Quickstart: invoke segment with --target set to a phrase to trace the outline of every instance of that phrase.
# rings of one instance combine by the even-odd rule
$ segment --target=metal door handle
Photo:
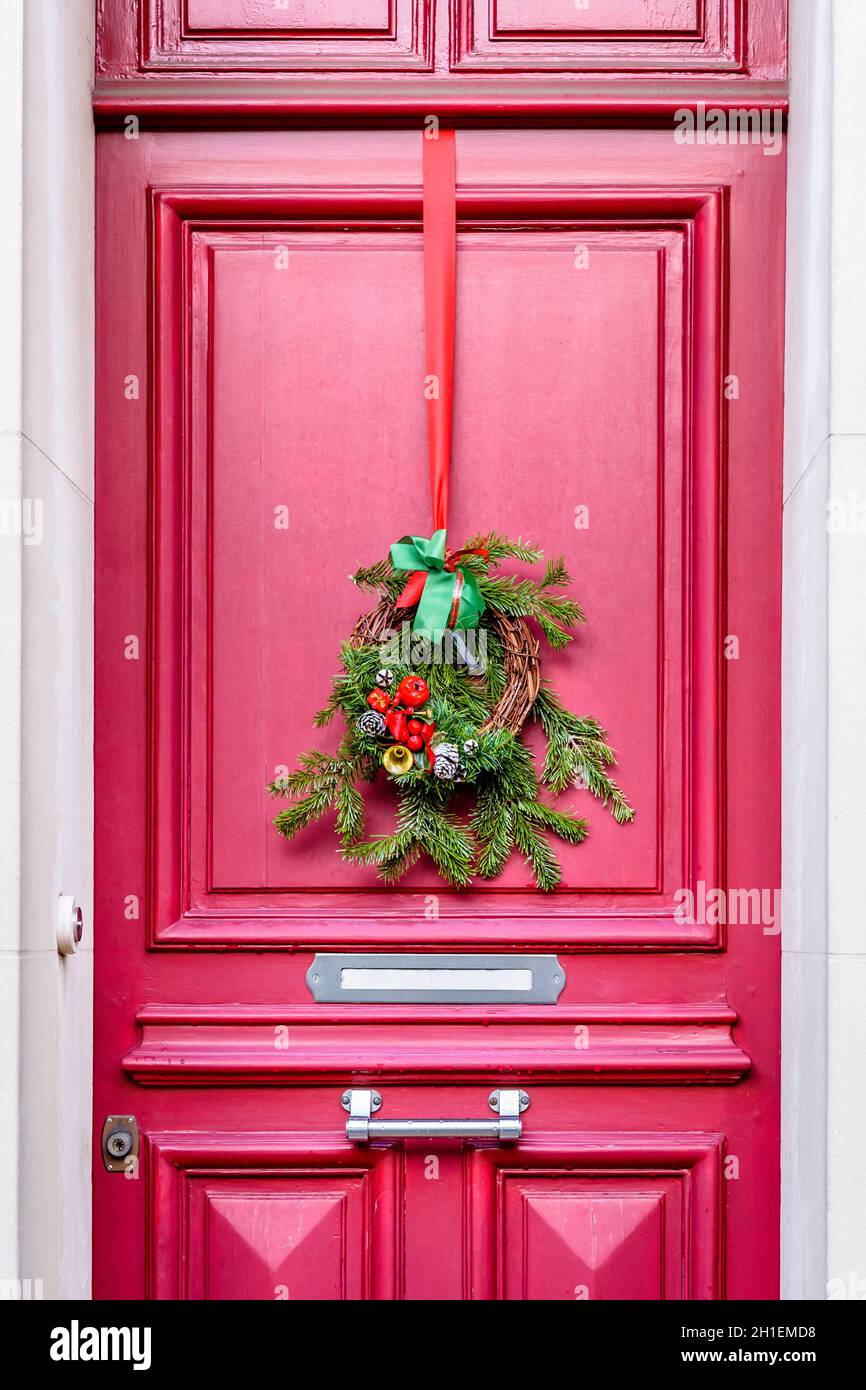
[[[521,1113],[530,1105],[530,1096],[523,1090],[494,1090],[488,1097],[489,1106],[498,1116],[494,1119],[436,1119],[376,1120],[371,1116],[382,1107],[381,1094],[375,1090],[349,1089],[342,1094],[341,1105],[350,1114],[346,1124],[346,1137],[352,1142],[365,1143],[381,1138],[487,1138],[501,1141],[515,1141],[521,1139],[522,1129]]]

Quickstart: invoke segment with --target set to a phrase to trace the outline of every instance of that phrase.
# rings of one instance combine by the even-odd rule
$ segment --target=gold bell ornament
[[[393,745],[384,752],[382,759],[383,765],[388,773],[395,776],[401,776],[408,772],[414,765],[414,759],[412,753],[407,747],[400,745]]]

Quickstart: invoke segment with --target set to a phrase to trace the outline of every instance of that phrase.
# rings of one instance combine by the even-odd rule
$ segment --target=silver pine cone
[[[383,716],[375,710],[369,710],[359,717],[357,726],[360,732],[366,735],[374,737],[383,737],[387,732],[387,727]]]

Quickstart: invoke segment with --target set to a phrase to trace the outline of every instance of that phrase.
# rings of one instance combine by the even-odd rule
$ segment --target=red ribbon
[[[423,163],[423,228],[427,402],[428,450],[434,532],[447,529],[453,411],[456,304],[456,151],[454,130],[437,130],[422,134]],[[447,551],[443,567],[450,572],[457,570],[448,626],[453,628],[457,622],[465,577],[456,568],[461,557],[472,555],[489,556],[485,548]],[[429,572],[422,570],[412,572],[396,604],[401,608],[414,608],[420,601]],[[429,391],[429,377],[435,378],[435,391]]]
[[[427,377],[435,377],[439,390],[432,395],[427,389],[428,448],[434,531],[447,528],[453,400],[456,297],[456,156],[454,130],[436,130],[434,139],[423,133],[423,210],[426,364]]]

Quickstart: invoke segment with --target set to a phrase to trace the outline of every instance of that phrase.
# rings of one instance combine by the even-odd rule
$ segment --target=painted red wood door
[[[135,1115],[143,1149],[129,1181],[94,1158],[95,1294],[109,1298],[698,1299],[778,1296],[778,693],[784,164],[755,145],[677,145],[671,131],[461,130],[458,134],[458,311],[452,533],[497,528],[566,555],[590,624],[548,670],[571,708],[604,717],[637,818],[620,828],[580,790],[592,828],[585,845],[563,850],[564,886],[549,898],[531,892],[519,861],[494,886],[449,893],[423,865],[395,892],[339,862],[328,825],[286,845],[274,836],[265,784],[313,741],[310,727],[360,603],[346,576],[406,530],[427,534],[419,131],[106,132],[99,137],[99,261],[96,1136],[106,1115]],[[525,1007],[315,1004],[304,980],[315,950],[556,951],[568,978],[558,1004]],[[340,1096],[348,1084],[378,1087],[391,1117],[478,1116],[492,1087],[518,1084],[532,1095],[521,1141],[347,1141]],[[517,4],[501,7],[505,25],[521,21]],[[189,8],[205,28],[212,4]]]

